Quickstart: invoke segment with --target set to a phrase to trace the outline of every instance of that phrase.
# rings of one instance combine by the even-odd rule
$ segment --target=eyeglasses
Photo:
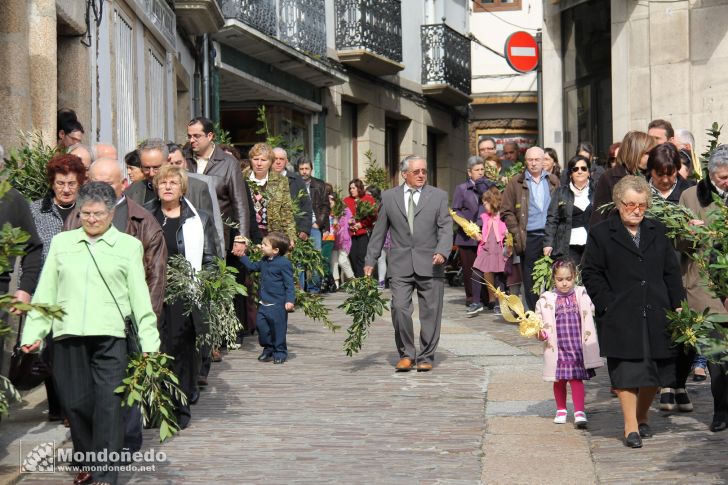
[[[172,180],[167,180],[159,183],[158,185],[161,186],[171,187],[172,188],[180,186],[180,182]]]
[[[417,169],[413,170],[410,170],[409,173],[414,175],[418,175],[422,174],[423,175],[427,175],[428,172],[427,169]]]
[[[67,188],[71,190],[75,190],[78,186],[78,182],[70,182],[54,181],[54,186],[58,189],[62,189],[67,187]]]
[[[647,203],[641,203],[627,202],[621,201],[622,205],[629,211],[633,211],[638,208],[641,212],[645,211],[648,205]]]
[[[80,211],[80,217],[85,220],[87,220],[93,217],[95,219],[101,219],[105,217],[109,214],[109,211],[90,212],[84,211]]]
[[[142,166],[141,168],[142,172],[146,173],[150,173],[153,171],[157,172],[160,170],[161,166],[147,167]]]
[[[585,166],[575,166],[571,168],[571,172],[574,173],[578,172],[579,171],[588,172],[589,170],[589,168]]]
[[[199,134],[188,134],[187,137],[188,140],[193,139],[198,140],[206,136],[206,134],[201,134],[197,133]]]

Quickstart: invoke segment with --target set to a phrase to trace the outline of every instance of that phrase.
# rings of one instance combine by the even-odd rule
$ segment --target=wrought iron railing
[[[336,18],[336,50],[367,50],[398,62],[402,63],[402,35],[401,0],[335,0]]]
[[[422,84],[447,84],[466,94],[470,94],[471,69],[470,58],[470,40],[445,24],[421,25],[422,61]]]
[[[326,53],[326,42],[325,9],[324,0],[218,0],[225,17],[236,19],[252,27],[269,36],[274,37],[307,54],[324,57]]]

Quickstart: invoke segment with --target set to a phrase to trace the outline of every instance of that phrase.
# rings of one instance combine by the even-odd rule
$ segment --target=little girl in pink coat
[[[542,294],[536,305],[535,311],[544,323],[538,338],[544,342],[544,365],[543,376],[544,380],[554,382],[553,387],[557,410],[554,422],[558,424],[566,424],[567,412],[566,406],[567,392],[566,383],[570,384],[574,409],[574,423],[577,428],[584,429],[587,425],[584,403],[585,396],[583,380],[587,380],[595,375],[594,369],[603,366],[593,318],[593,305],[584,287],[575,285],[577,273],[575,264],[569,260],[558,260],[553,264],[552,273],[555,291],[547,291]]]

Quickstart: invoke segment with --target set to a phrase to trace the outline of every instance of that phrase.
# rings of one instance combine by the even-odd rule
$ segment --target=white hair
[[[426,160],[423,156],[417,155],[407,155],[400,163],[400,173],[404,173],[408,171],[410,162],[416,160],[421,160],[426,161]]]
[[[695,145],[695,140],[693,134],[688,130],[684,128],[679,128],[674,130],[674,136],[677,141],[683,144],[689,144],[694,151]]]

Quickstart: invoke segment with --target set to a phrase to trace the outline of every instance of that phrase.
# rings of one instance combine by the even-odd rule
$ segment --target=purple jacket
[[[342,250],[348,254],[350,252],[352,243],[349,231],[349,221],[352,217],[351,211],[345,206],[343,215],[338,219],[338,227],[335,233],[334,250]]]
[[[480,205],[479,201],[479,197],[475,190],[475,184],[469,180],[456,186],[452,202],[452,210],[457,214],[471,221],[476,222],[478,218],[478,213]],[[455,245],[462,246],[477,246],[478,242],[467,237],[458,225],[455,237]]]

